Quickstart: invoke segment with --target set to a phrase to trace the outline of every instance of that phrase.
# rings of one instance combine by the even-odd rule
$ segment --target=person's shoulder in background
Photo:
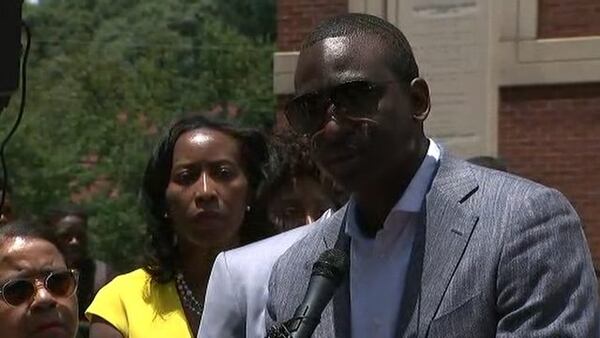
[[[198,336],[203,338],[254,337],[265,337],[264,318],[268,296],[268,283],[272,267],[276,260],[292,245],[302,238],[322,220],[327,218],[333,213],[329,209],[314,223],[293,229],[272,237],[238,248],[220,253],[214,263],[206,294],[204,311]]]
[[[127,320],[127,302],[125,298],[135,297],[140,299],[139,302],[142,302],[141,297],[149,280],[149,275],[142,269],[138,269],[116,277],[110,282],[101,288],[90,305],[85,312],[86,317],[91,321],[93,316],[99,317],[106,321],[116,328],[120,332],[125,335],[129,332],[129,324]]]
[[[95,269],[94,274],[94,294],[96,294],[103,286],[107,284],[111,281],[118,275],[112,266],[104,261],[95,259],[94,262]]]

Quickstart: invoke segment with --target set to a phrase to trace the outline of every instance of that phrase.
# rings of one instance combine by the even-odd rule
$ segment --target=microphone
[[[7,106],[12,93],[18,89],[19,83],[21,48],[21,18],[22,0],[2,0],[0,3],[0,50],[3,50],[0,54],[0,111]]]
[[[348,257],[344,251],[334,248],[323,252],[313,266],[312,272],[307,291],[301,304],[299,305],[291,319],[282,324],[275,324],[269,331],[266,337],[307,338],[311,337],[320,321],[321,315],[326,306],[333,297],[336,290],[345,278],[349,263]]]

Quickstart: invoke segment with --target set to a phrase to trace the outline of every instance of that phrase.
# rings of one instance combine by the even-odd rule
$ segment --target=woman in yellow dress
[[[85,313],[91,319],[90,338],[152,338],[157,337],[191,338],[196,337],[203,307],[204,294],[214,259],[219,252],[272,235],[276,229],[268,222],[265,210],[257,196],[265,177],[265,169],[269,156],[266,140],[259,132],[235,127],[198,116],[191,116],[174,123],[157,147],[148,163],[144,174],[141,195],[148,217],[148,258],[143,268],[117,277],[100,291]]]

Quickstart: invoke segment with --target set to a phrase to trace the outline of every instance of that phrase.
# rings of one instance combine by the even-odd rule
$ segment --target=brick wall
[[[541,38],[553,38],[583,36],[600,35],[600,0],[539,0],[538,17],[538,36]]]
[[[596,265],[600,267],[600,83],[590,84],[520,87],[501,89],[500,96],[499,131],[499,155],[506,159],[511,170],[518,174],[558,189],[564,193],[575,207],[584,221],[586,233]]]
[[[329,17],[340,14],[347,13],[348,9],[348,0],[277,0],[277,42],[278,50],[283,51],[293,51],[298,49],[306,34],[312,30],[319,22]]]
[[[277,47],[279,51],[294,51],[298,50],[305,36],[319,23],[323,20],[332,16],[347,13],[348,11],[348,0],[277,0]],[[280,130],[287,127],[287,122],[282,112],[287,102],[292,96],[279,96],[277,99],[275,129]]]

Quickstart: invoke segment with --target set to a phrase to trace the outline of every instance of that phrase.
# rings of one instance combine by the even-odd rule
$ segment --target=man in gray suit
[[[267,326],[290,319],[306,292],[312,265],[323,251],[334,246],[346,250],[350,259],[350,269],[344,282],[326,308],[313,337],[377,337],[595,337],[599,335],[597,286],[590,255],[578,216],[567,200],[557,191],[513,175],[476,166],[455,158],[423,133],[423,123],[429,114],[430,102],[428,85],[419,75],[418,67],[406,38],[396,27],[376,17],[360,14],[350,14],[332,18],[318,26],[306,39],[299,56],[295,77],[296,95],[285,112],[291,127],[311,140],[313,155],[317,163],[352,195],[349,203],[290,247],[273,266],[268,287]]]

